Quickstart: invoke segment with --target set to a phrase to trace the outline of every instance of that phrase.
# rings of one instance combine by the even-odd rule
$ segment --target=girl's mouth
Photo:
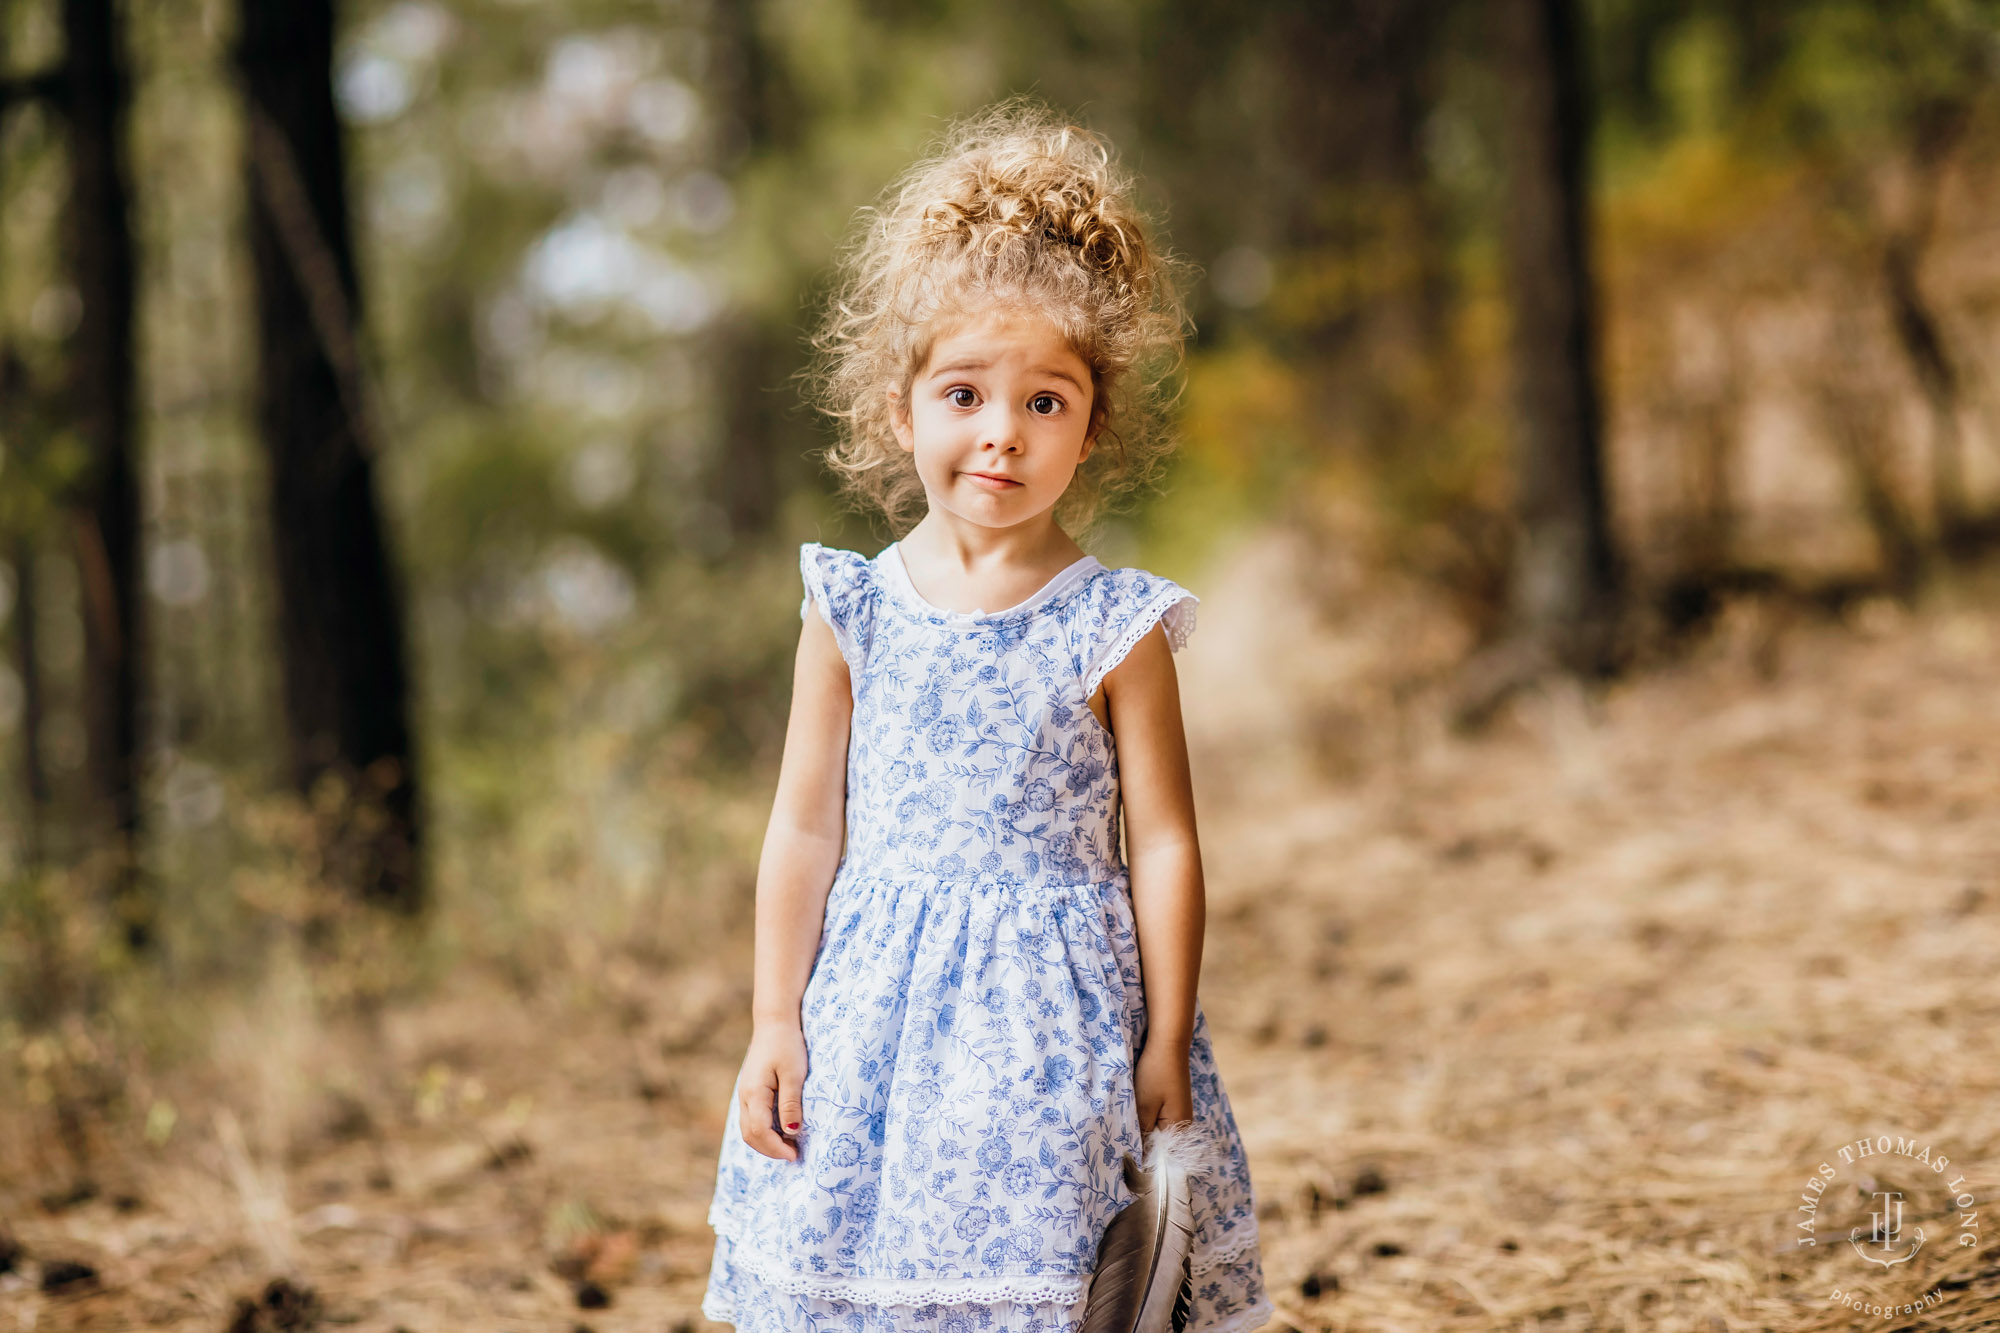
[[[975,472],[969,472],[964,475],[977,484],[988,489],[999,491],[1015,488],[1024,484],[1012,479],[1002,478]]]

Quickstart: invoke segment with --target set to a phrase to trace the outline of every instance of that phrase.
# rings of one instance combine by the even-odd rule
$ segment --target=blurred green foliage
[[[810,458],[822,429],[795,407],[802,338],[849,220],[950,118],[1017,91],[1038,94],[1109,134],[1139,171],[1165,238],[1202,268],[1181,418],[1185,448],[1161,494],[1096,535],[1101,556],[1185,577],[1246,527],[1342,517],[1341,540],[1433,582],[1477,629],[1490,626],[1506,554],[1505,309],[1494,248],[1505,199],[1493,127],[1507,72],[1494,67],[1481,6],[1436,0],[1224,4],[1221,0],[931,1],[358,0],[346,6],[336,75],[349,136],[373,373],[390,412],[385,497],[412,592],[422,735],[451,947],[504,953],[541,930],[593,929],[666,959],[742,922],[788,696],[801,539],[876,549],[892,535],[841,513]],[[1649,449],[1693,447],[1667,408],[1687,402],[1657,310],[1688,297],[1727,324],[1750,293],[1874,292],[1872,244],[1895,225],[1873,194],[1884,171],[1950,150],[1973,191],[1991,189],[1998,4],[1598,0],[1590,4],[1608,375],[1615,413],[1656,411]],[[240,916],[288,918],[245,885],[286,841],[252,813],[278,768],[261,475],[249,438],[240,122],[225,58],[234,18],[225,0],[158,0],[128,7],[138,98],[133,130],[142,244],[144,440],[155,597],[151,858],[186,957],[241,956]],[[0,133],[0,325],[21,370],[0,422],[0,526],[41,551],[45,652],[74,638],[74,582],[57,509],[77,463],[56,397],[69,324],[59,246],[63,155],[47,112],[21,106]],[[0,9],[10,74],[55,60],[54,0],[8,0]],[[74,689],[52,658],[45,746],[72,797]],[[1970,281],[1938,295],[1970,347],[1991,342],[1992,292]],[[26,819],[10,795],[1,837],[18,863]],[[310,880],[309,852],[282,853],[283,874]]]

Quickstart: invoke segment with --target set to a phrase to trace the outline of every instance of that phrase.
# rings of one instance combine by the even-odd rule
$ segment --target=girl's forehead
[[[1037,363],[1053,361],[1068,365],[1084,365],[1083,359],[1059,326],[1034,310],[1011,307],[996,307],[960,315],[937,329],[928,362],[933,367],[971,360],[992,363],[1004,361]]]

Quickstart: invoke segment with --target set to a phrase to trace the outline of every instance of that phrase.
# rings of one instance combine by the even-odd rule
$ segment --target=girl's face
[[[960,323],[938,339],[893,416],[901,447],[912,453],[931,506],[983,527],[1012,527],[1050,509],[1062,495],[1095,442],[1087,434],[1093,401],[1090,370],[1050,322],[1025,311],[992,310]]]

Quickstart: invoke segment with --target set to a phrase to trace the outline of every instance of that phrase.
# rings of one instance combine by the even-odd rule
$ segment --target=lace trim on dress
[[[1206,1329],[1203,1333],[1243,1333],[1260,1328],[1276,1317],[1276,1308],[1267,1297],[1225,1320]],[[735,1302],[712,1290],[705,1296],[700,1308],[702,1313],[712,1321],[734,1324],[738,1316]]]
[[[1250,1307],[1207,1329],[1203,1333],[1245,1333],[1262,1327],[1276,1317],[1276,1308],[1266,1297],[1258,1301]],[[703,1315],[714,1322],[734,1324],[737,1318],[736,1303],[712,1291],[705,1295],[700,1308]]]
[[[1092,698],[1105,677],[1151,629],[1155,622],[1164,620],[1170,651],[1179,652],[1186,646],[1195,626],[1195,605],[1199,600],[1195,595],[1176,586],[1167,588],[1156,594],[1137,615],[1133,617],[1107,651],[1098,658],[1084,684],[1084,698]]]
[[[1164,618],[1170,649],[1177,653],[1186,646],[1196,625],[1196,604],[1198,600],[1189,594],[1174,602],[1164,614]]]
[[[1258,1249],[1259,1237],[1257,1228],[1253,1224],[1235,1238],[1206,1252],[1197,1252],[1190,1267],[1194,1273],[1201,1274],[1239,1262],[1253,1251]]]
[[[730,1262],[752,1273],[763,1283],[788,1294],[827,1299],[850,1299],[874,1305],[912,1305],[1007,1301],[1030,1303],[1071,1302],[1086,1297],[1093,1275],[1015,1275],[906,1279],[830,1274],[798,1274],[776,1266],[765,1256],[741,1247],[745,1230],[724,1211],[714,1210],[708,1220],[713,1230],[732,1241]],[[1190,1269],[1197,1276],[1241,1262],[1258,1249],[1258,1229],[1253,1225],[1227,1243],[1195,1256]]]

